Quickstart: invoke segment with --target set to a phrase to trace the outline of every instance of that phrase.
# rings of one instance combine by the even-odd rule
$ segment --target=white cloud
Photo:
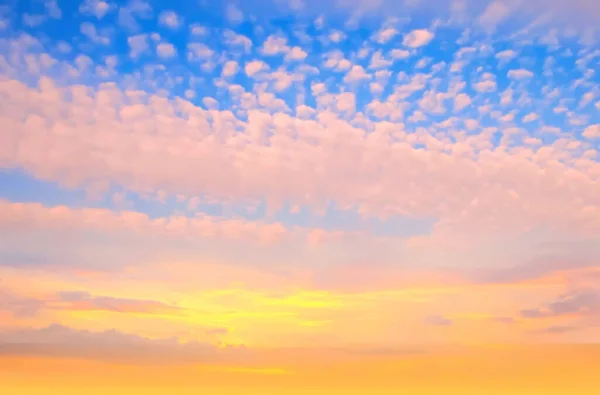
[[[137,22],[136,18],[148,19],[152,17],[152,7],[146,1],[140,0],[130,0],[126,6],[120,6],[118,16],[118,21],[119,25],[131,31],[135,31],[140,28]]]
[[[507,18],[510,13],[510,8],[501,1],[496,0],[489,4],[485,10],[478,19],[478,22],[482,27],[485,30],[489,33],[495,31],[496,27]]]
[[[173,44],[169,43],[161,43],[157,45],[156,49],[157,55],[161,58],[165,59],[170,58],[175,56],[177,52]]]
[[[337,43],[341,42],[342,41],[347,37],[346,34],[340,31],[334,31],[329,34],[329,38],[332,42]]]
[[[164,11],[160,13],[159,18],[159,24],[163,26],[167,27],[171,29],[178,29],[182,23],[182,21],[178,14],[173,11]]]
[[[423,29],[414,30],[405,36],[403,40],[403,45],[412,48],[416,48],[421,47],[429,43],[433,39],[434,35],[433,33],[427,30]]]
[[[371,78],[371,76],[367,73],[366,72],[362,66],[358,65],[354,65],[347,73],[344,77],[344,82],[349,83],[355,83],[359,82],[363,80],[367,80]]]
[[[130,58],[137,59],[141,54],[146,53],[149,49],[148,38],[148,34],[138,34],[140,35],[131,36],[127,38],[128,45],[130,49]]]
[[[57,49],[59,52],[67,54],[67,53],[71,53],[72,49],[71,45],[64,41],[60,41],[57,45]]]
[[[277,36],[269,36],[263,44],[261,51],[262,54],[268,56],[283,54],[287,53],[289,51],[289,47],[287,44],[287,40],[285,37]]]
[[[600,139],[600,124],[594,124],[596,125],[591,125],[587,127],[584,131],[582,135],[586,138],[589,139]]]
[[[193,36],[206,36],[208,33],[208,29],[204,26],[197,24],[193,24],[189,26],[190,34]]]
[[[286,55],[285,58],[286,61],[300,61],[304,60],[307,56],[307,53],[301,48],[297,46],[293,47],[292,47]]]
[[[237,74],[239,70],[239,66],[237,62],[232,60],[230,60],[224,63],[222,70],[222,76],[225,77],[231,77]]]
[[[496,128],[483,128],[480,133],[460,136],[456,142],[436,127],[422,129],[415,133],[396,121],[372,122],[364,128],[343,120],[336,113],[318,111],[312,119],[293,118],[285,103],[271,92],[243,92],[248,110],[270,110],[265,116],[274,134],[249,135],[249,130],[261,130],[227,110],[209,112],[182,98],[166,99],[140,91],[138,104],[121,105],[128,95],[115,84],[84,89],[73,95],[73,86],[64,87],[46,78],[34,89],[15,80],[0,80],[0,93],[7,103],[22,106],[28,115],[10,110],[0,113],[0,123],[9,125],[0,146],[0,163],[13,168],[22,168],[34,176],[83,188],[89,184],[85,178],[71,179],[70,174],[94,174],[94,181],[130,189],[135,193],[165,188],[168,193],[206,194],[216,199],[228,197],[241,201],[252,196],[264,196],[268,202],[279,200],[312,207],[319,207],[319,191],[328,190],[328,198],[361,208],[361,215],[391,215],[409,212],[414,216],[443,218],[454,233],[466,234],[473,225],[477,235],[489,226],[514,231],[549,221],[570,229],[589,229],[600,234],[600,214],[587,214],[583,228],[581,209],[597,205],[592,175],[599,170],[598,165],[557,144],[533,151],[524,150],[518,155],[493,147]],[[406,96],[422,88],[432,77],[427,75],[407,76],[400,78],[403,85],[395,86],[388,103],[375,103],[383,115],[399,111],[401,121]],[[338,96],[327,92],[327,85],[314,83],[310,87],[324,105],[348,112],[356,111],[356,96]],[[557,179],[572,187],[541,195],[531,185],[552,188]],[[323,175],[310,171],[316,157],[322,162]],[[423,112],[415,110],[409,120],[415,122],[428,118]],[[257,149],[240,148],[240,138],[253,141]],[[538,170],[548,161],[554,162],[543,177]],[[426,95],[432,103],[442,97],[433,92]],[[498,211],[493,218],[484,215],[491,207]],[[130,146],[153,148],[128,151],[122,149]],[[586,131],[586,135],[597,134],[597,125]],[[399,162],[411,172],[397,172]],[[53,103],[59,111],[51,112],[48,103]],[[85,155],[95,148],[99,156]],[[519,195],[519,199],[507,199],[510,193]],[[341,141],[350,149],[338,149]],[[449,206],[441,207],[439,201],[447,202]],[[92,117],[98,122],[91,124],[87,121]],[[476,196],[479,204],[470,205]],[[219,138],[204,140],[205,135]],[[103,149],[97,150],[101,138]],[[209,170],[220,168],[218,174]],[[292,184],[281,181],[294,179]],[[416,148],[425,145],[427,150]]]
[[[187,57],[188,61],[206,60],[214,55],[214,51],[203,43],[189,43],[187,47]]]
[[[100,0],[86,0],[79,6],[79,12],[85,15],[94,15],[97,19],[101,19],[110,11],[111,7],[107,2]]]
[[[508,49],[497,53],[495,56],[498,60],[505,63],[511,60],[517,56],[517,52],[513,50]]]
[[[371,69],[377,69],[384,68],[390,66],[393,62],[384,58],[381,51],[378,51],[373,54],[370,63],[368,67]]]
[[[533,73],[531,71],[524,69],[516,69],[514,70],[510,70],[507,75],[510,79],[516,80],[520,80],[529,79],[533,77]]]
[[[349,60],[345,59],[343,52],[339,50],[335,50],[324,54],[325,60],[324,67],[329,69],[333,69],[336,71],[345,71],[349,70],[352,66],[352,64]]]
[[[303,10],[306,6],[305,1],[303,0],[288,0],[287,2],[289,7],[294,11],[299,11]]]
[[[62,12],[56,0],[45,0],[44,2],[44,6],[47,14],[50,18],[57,19],[61,19],[62,17]]]
[[[424,68],[432,62],[433,58],[429,57],[423,57],[425,58],[421,58],[415,65],[415,69],[422,69]]]
[[[384,90],[384,86],[381,84],[377,82],[373,82],[369,84],[369,88],[370,92],[374,95],[380,95]]]
[[[397,59],[405,59],[409,57],[410,57],[411,53],[409,51],[402,49],[394,49],[390,51],[392,58]]]
[[[592,102],[595,97],[595,93],[593,92],[586,92],[582,97],[579,103],[579,107],[582,108],[586,107],[588,104]]]
[[[27,13],[23,13],[22,18],[23,24],[29,27],[36,27],[40,25],[46,21],[47,17],[44,15],[36,15]]]
[[[259,73],[269,70],[269,67],[264,61],[260,60],[254,60],[245,64],[245,70],[246,74],[250,77],[253,77]]]
[[[455,97],[454,104],[454,111],[456,112],[460,111],[471,104],[472,102],[471,98],[467,95],[463,93],[461,93]]]
[[[537,113],[533,113],[533,112],[526,115],[522,118],[522,122],[527,123],[529,123],[539,119],[539,115]]]
[[[232,46],[243,46],[245,53],[249,53],[252,47],[252,41],[247,37],[243,35],[235,33],[234,31],[227,29],[223,32],[225,44]]]
[[[494,92],[497,90],[497,86],[494,75],[490,73],[483,73],[481,80],[473,84],[474,89],[480,93],[487,92]]]
[[[227,18],[230,23],[234,24],[238,24],[244,21],[244,16],[240,9],[233,4],[232,3],[228,3],[226,13]]]
[[[110,44],[110,39],[106,36],[101,35],[97,30],[95,25],[89,22],[85,22],[80,25],[80,32],[90,40],[91,42],[107,46]]]
[[[395,28],[389,27],[380,30],[374,34],[373,39],[375,41],[379,43],[379,44],[383,44],[387,42],[393,38],[394,36],[398,34],[398,32]]]
[[[219,103],[214,98],[210,97],[204,97],[202,101],[206,108],[210,110],[218,110],[219,108]]]

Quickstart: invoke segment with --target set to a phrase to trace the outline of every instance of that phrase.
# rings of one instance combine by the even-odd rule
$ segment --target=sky
[[[0,392],[13,394],[194,394],[205,390],[213,394],[397,394],[399,390],[414,394],[598,394],[597,370],[600,359],[600,72],[600,3],[592,0],[403,0],[110,1],[96,0],[10,0],[0,6]]]

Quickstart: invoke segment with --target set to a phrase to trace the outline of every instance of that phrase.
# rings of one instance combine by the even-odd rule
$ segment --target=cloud
[[[37,316],[44,306],[44,302],[36,299],[19,297],[7,289],[0,288],[0,312],[7,311],[16,318],[24,318]]]
[[[526,123],[532,122],[538,119],[539,119],[539,115],[537,113],[533,113],[533,112],[524,116],[522,119],[523,122]]]
[[[230,23],[234,24],[238,24],[244,21],[244,16],[240,9],[233,4],[232,3],[228,3],[227,5],[226,12],[227,19]]]
[[[478,19],[478,23],[489,33],[495,32],[497,26],[507,18],[510,14],[511,10],[504,2],[500,1],[492,1],[487,7],[484,12],[480,15]]]
[[[583,132],[582,134],[584,138],[591,139],[600,139],[600,124],[594,124],[596,125],[591,125],[587,127],[586,128]]]
[[[254,60],[247,63],[246,64],[244,69],[246,73],[249,77],[253,77],[262,72],[265,71],[269,70],[269,66],[264,62],[260,60]]]
[[[405,35],[403,41],[403,45],[412,48],[418,48],[428,44],[433,38],[434,34],[428,30],[422,29],[417,29]]]
[[[208,28],[199,24],[190,24],[189,27],[190,34],[193,36],[200,36],[198,37],[206,36],[208,33]]]
[[[516,69],[514,70],[510,70],[507,75],[511,79],[516,80],[520,80],[529,79],[533,77],[533,73],[531,71],[524,69]]]
[[[226,29],[223,34],[224,38],[224,43],[230,46],[237,47],[242,47],[246,53],[249,53],[251,49],[253,44],[251,40],[247,37],[243,35],[235,33],[234,31]]]
[[[490,73],[484,73],[479,81],[473,84],[473,88],[478,92],[482,93],[489,92],[496,92],[497,88],[496,80],[494,75]]]
[[[162,11],[159,16],[159,24],[168,28],[173,29],[177,29],[181,26],[182,22],[181,18],[178,14],[173,11]]]
[[[112,7],[106,2],[101,0],[86,0],[79,6],[79,12],[85,15],[94,15],[97,19],[101,19],[109,13]]]
[[[557,317],[574,315],[579,316],[592,316],[600,317],[600,291],[592,289],[590,290],[582,290],[568,293],[560,296],[557,300],[546,305],[540,308],[521,310],[521,316],[525,318]]]
[[[188,61],[206,60],[213,56],[215,52],[209,47],[202,43],[189,43],[187,47],[187,57]]]
[[[542,329],[543,330],[536,332],[538,333],[555,334],[559,334],[570,333],[581,329],[573,326],[568,326],[554,325],[556,326],[552,326]]]
[[[30,328],[7,331],[2,332],[0,344],[0,354],[4,356],[14,355],[21,356],[79,358],[110,361],[115,362],[133,362],[137,364],[192,364],[213,363],[219,361],[244,361],[251,355],[249,351],[240,347],[232,347],[219,349],[209,344],[196,342],[182,343],[175,338],[159,339],[151,339],[138,335],[125,333],[115,330],[110,330],[99,332],[80,330],[57,324],[42,328]]]
[[[118,19],[119,24],[123,27],[131,31],[137,31],[140,27],[137,21],[137,18],[144,19],[150,19],[153,14],[151,5],[146,2],[142,0],[130,0],[126,5],[119,8]]]
[[[138,34],[140,35],[131,36],[127,38],[127,42],[130,49],[130,57],[134,59],[138,59],[140,55],[145,53],[149,51],[148,35],[144,34]]]
[[[513,59],[518,55],[516,51],[509,49],[508,50],[504,50],[500,52],[496,53],[495,57],[502,63],[504,63],[508,62]]]
[[[94,229],[108,231],[127,232],[151,234],[171,235],[177,237],[222,237],[235,239],[270,243],[278,240],[286,235],[287,231],[281,224],[268,224],[243,220],[226,220],[215,218],[198,216],[190,218],[182,216],[176,216],[169,218],[157,218],[153,219],[144,213],[127,211],[116,212],[106,209],[71,209],[65,206],[47,207],[33,203],[11,203],[4,201],[0,201],[0,229],[4,230],[10,227],[32,231],[36,229]],[[123,115],[136,117],[144,114],[139,114]]]
[[[369,80],[371,77],[364,69],[361,65],[353,65],[349,71],[348,71],[344,77],[344,82],[349,83],[358,83],[364,80]]]
[[[463,93],[461,93],[455,97],[454,104],[454,111],[456,112],[460,111],[470,105],[472,102],[471,98],[467,95]]]
[[[290,49],[287,44],[287,40],[285,37],[273,36],[269,36],[262,46],[261,51],[262,55],[270,56],[287,53]]]
[[[382,51],[378,51],[373,54],[373,55],[369,64],[369,68],[372,69],[378,69],[385,68],[392,65],[393,62],[384,58],[381,52]]]
[[[301,48],[297,46],[291,48],[289,52],[286,54],[285,59],[288,61],[301,61],[305,59],[308,55],[306,51],[305,51]]]
[[[374,38],[372,39],[380,44],[384,44],[391,40],[394,36],[398,34],[398,32],[395,28],[391,27],[387,27],[389,28],[384,28],[376,32],[373,37]]]
[[[223,65],[222,72],[222,76],[225,77],[230,77],[234,76],[238,73],[239,69],[239,64],[235,61],[228,61]]]
[[[172,43],[164,43],[164,42],[157,45],[156,50],[158,56],[163,59],[166,59],[174,57],[177,53],[177,51]]]
[[[335,43],[339,43],[346,39],[346,34],[340,31],[336,31],[338,30],[331,32],[328,37],[329,37],[330,40]]]
[[[110,297],[108,296],[93,296],[84,291],[63,291],[57,293],[57,300],[47,302],[47,308],[60,309],[70,311],[106,311],[120,313],[165,314],[180,314],[183,310],[175,306],[171,306],[158,301]]]
[[[397,59],[405,59],[409,57],[410,57],[411,53],[409,51],[401,49],[394,49],[390,51],[392,58]]]
[[[92,43],[99,44],[106,46],[110,45],[110,38],[99,33],[97,30],[95,25],[89,22],[85,22],[80,25],[80,32],[89,39]]]

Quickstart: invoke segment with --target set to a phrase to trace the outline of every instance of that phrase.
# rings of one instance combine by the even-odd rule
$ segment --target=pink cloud
[[[368,132],[328,111],[317,111],[315,120],[297,118],[288,114],[257,111],[245,122],[229,111],[206,110],[180,98],[170,100],[138,92],[120,90],[113,84],[104,84],[96,89],[77,87],[58,87],[50,79],[42,78],[39,89],[29,88],[18,81],[4,80],[0,82],[0,94],[7,105],[1,115],[1,123],[8,126],[0,138],[0,164],[5,168],[22,168],[38,178],[55,181],[71,187],[101,186],[113,183],[139,193],[161,190],[170,195],[194,196],[201,195],[224,201],[245,201],[263,198],[276,207],[287,201],[317,210],[331,200],[343,207],[357,208],[365,216],[407,215],[417,217],[437,218],[456,229],[476,229],[479,233],[496,229],[515,230],[549,224],[555,227],[597,235],[600,229],[600,196],[597,192],[600,164],[583,153],[584,148],[566,144],[564,138],[551,145],[536,148],[493,146],[493,129],[473,135],[442,136],[445,128],[438,127],[407,133],[403,123],[366,121],[375,131]],[[222,225],[229,234],[253,232],[252,225]],[[264,227],[264,234],[267,239],[280,232],[275,226]],[[419,144],[426,144],[427,150],[417,149]]]

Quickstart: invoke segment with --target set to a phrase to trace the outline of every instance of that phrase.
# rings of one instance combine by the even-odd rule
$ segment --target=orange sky
[[[327,352],[314,350],[309,355],[292,351],[278,352],[276,356],[264,356],[269,362],[263,366],[251,369],[238,366],[214,366],[202,364],[184,365],[163,365],[107,363],[75,359],[54,359],[29,357],[4,357],[0,360],[2,388],[18,394],[71,394],[86,388],[86,393],[101,393],[109,390],[113,393],[144,394],[158,394],[168,390],[191,394],[200,389],[210,389],[211,393],[222,394],[245,392],[251,394],[276,393],[283,390],[290,393],[303,393],[310,390],[316,393],[387,394],[401,389],[420,394],[478,394],[485,388],[485,394],[560,394],[565,393],[596,394],[598,389],[596,366],[600,360],[600,348],[596,345],[563,346],[484,347],[475,349],[454,348],[431,350],[426,354],[409,356],[370,356],[345,360],[320,359]]]

